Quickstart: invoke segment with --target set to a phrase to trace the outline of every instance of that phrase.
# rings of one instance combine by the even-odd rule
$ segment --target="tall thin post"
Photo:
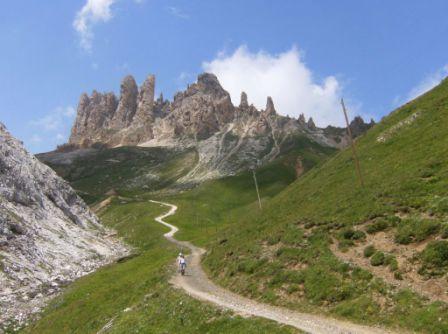
[[[258,199],[259,207],[261,211],[262,207],[259,191],[258,184],[256,176],[255,169],[253,169],[252,172],[253,172],[253,176],[256,190]]]
[[[364,187],[364,183],[363,178],[361,172],[359,160],[358,158],[356,149],[352,134],[350,127],[349,121],[344,101],[341,97],[341,103],[347,127],[347,132],[348,134],[351,147],[356,170],[357,172],[359,181],[361,186]]]

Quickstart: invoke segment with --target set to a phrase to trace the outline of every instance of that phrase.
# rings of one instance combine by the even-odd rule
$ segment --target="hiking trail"
[[[150,202],[169,207],[169,211],[155,218],[155,221],[171,229],[163,235],[166,239],[182,248],[187,248],[192,252],[187,257],[187,274],[183,276],[176,272],[170,280],[170,283],[176,287],[184,290],[191,296],[202,301],[210,302],[220,307],[231,310],[243,316],[256,316],[272,320],[282,324],[291,326],[309,333],[324,334],[330,333],[333,334],[365,334],[396,333],[392,331],[377,327],[370,327],[330,318],[323,316],[298,312],[284,308],[258,302],[239,295],[218,286],[211,281],[206,275],[201,266],[201,257],[206,251],[186,241],[180,241],[174,238],[174,234],[179,230],[176,226],[165,222],[164,219],[176,213],[177,206],[172,204],[151,200]]]

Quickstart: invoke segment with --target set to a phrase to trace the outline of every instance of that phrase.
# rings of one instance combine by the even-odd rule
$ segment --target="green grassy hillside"
[[[244,172],[238,175],[205,182],[194,189],[169,196],[162,196],[163,200],[178,204],[180,214],[167,218],[170,222],[180,227],[178,237],[195,242],[195,244],[203,246],[219,237],[227,227],[238,229],[240,218],[244,216],[249,212],[255,212],[259,210],[255,185],[252,172]],[[323,147],[302,136],[291,137],[282,144],[282,152],[277,159],[258,169],[256,173],[262,205],[266,204],[272,198],[297,179],[297,161],[300,156],[303,170],[299,173],[305,173],[315,166],[320,164],[336,151],[331,148]]]
[[[183,149],[177,149],[161,147],[119,147],[117,148],[106,148],[75,152],[51,152],[38,155],[41,160],[52,168],[62,177],[71,183],[88,204],[92,204],[101,200],[113,193],[124,196],[133,196],[162,191],[166,192],[167,188],[174,188],[176,192],[182,189],[192,188],[192,184],[183,184],[176,182],[194,168],[198,161],[198,154],[195,148]],[[336,150],[332,148],[322,146],[302,135],[288,137],[281,143],[281,151],[277,159],[271,165],[271,170],[275,166],[281,167],[278,177],[290,183],[295,179],[297,163],[299,158],[303,171],[309,170],[316,164],[332,155]],[[75,156],[68,161],[69,156]]]
[[[172,289],[167,282],[173,270],[171,266],[178,252],[174,246],[165,240],[162,235],[167,229],[153,221],[153,217],[168,210],[164,207],[146,202],[123,203],[115,199],[101,216],[103,222],[108,226],[115,228],[124,239],[135,248],[136,256],[103,268],[94,273],[78,280],[48,306],[39,321],[33,323],[21,332],[34,334],[39,333],[97,333],[107,324],[111,324],[104,333],[226,333],[299,333],[299,331],[261,319],[246,319],[197,301],[189,297],[182,292]]]
[[[135,247],[138,255],[126,261],[108,266],[75,282],[44,311],[42,318],[25,329],[23,333],[95,333],[113,319],[111,327],[106,333],[171,333],[179,331],[190,333],[299,333],[299,331],[261,319],[244,319],[189,298],[183,292],[172,289],[167,282],[172,272],[171,265],[178,251],[162,237],[164,228],[152,220],[155,216],[165,209],[150,203],[146,200],[159,198],[164,192],[150,192],[164,186],[149,189],[138,186],[131,190],[126,189],[126,184],[143,170],[156,169],[168,186],[171,180],[176,179],[181,171],[191,168],[191,154],[159,157],[158,150],[121,148],[102,151],[99,155],[77,159],[73,165],[64,166],[59,164],[54,168],[69,180],[76,189],[90,195],[96,200],[106,197],[106,193],[112,188],[124,197],[114,199],[101,215],[103,223],[117,230],[119,236]],[[182,215],[175,215],[176,224],[181,226],[181,236],[195,240],[199,245],[214,242],[229,221],[229,213],[236,218],[246,210],[252,210],[253,202],[257,198],[251,173],[244,173],[239,176],[210,181],[190,190],[169,195],[168,200],[179,204]],[[263,204],[297,178],[295,166],[298,156],[302,156],[304,172],[325,159],[335,150],[322,147],[302,137],[291,138],[279,159],[257,170]]]
[[[343,151],[323,162],[331,153],[295,138],[291,149],[285,150],[279,159],[257,171],[264,209],[259,210],[251,173],[210,181],[192,189],[174,194],[150,191],[139,186],[127,195],[139,195],[132,200],[159,198],[179,205],[178,214],[168,219],[180,227],[179,237],[209,248],[205,261],[206,269],[215,281],[236,292],[262,301],[311,312],[324,313],[358,322],[378,324],[425,333],[448,333],[448,308],[446,303],[424,295],[417,283],[440,288],[435,294],[442,299],[448,294],[448,242],[444,240],[448,235],[448,81],[432,91],[395,111],[358,140],[357,145],[365,186],[361,187],[357,179],[350,150]],[[114,181],[97,191],[99,198],[134,166],[128,161],[117,173]],[[138,220],[132,220],[122,229],[117,225],[122,236],[137,231],[144,240],[147,232],[137,230]],[[302,157],[302,166],[309,171],[295,181],[298,155]],[[99,164],[96,181],[109,166]],[[80,189],[84,181],[72,177],[72,184]],[[184,296],[176,293],[167,299],[169,303]],[[156,252],[163,251],[155,244],[147,250]],[[51,318],[56,309],[49,309],[45,319]],[[187,165],[179,160],[173,171]],[[148,286],[157,287],[158,276]],[[128,204],[148,206],[146,202]],[[127,218],[124,214],[116,223]]]
[[[446,303],[428,301],[407,289],[399,289],[372,275],[369,271],[338,259],[329,248],[335,247],[343,254],[353,247],[361,247],[379,233],[390,236],[395,247],[415,247],[415,254],[409,261],[422,278],[441,277],[447,293],[448,245],[443,239],[447,237],[448,215],[448,80],[430,92],[395,111],[357,141],[358,150],[365,186],[361,187],[357,179],[350,150],[339,153],[324,164],[313,169],[271,200],[258,215],[255,210],[240,216],[238,226],[229,227],[223,238],[214,244],[205,261],[212,277],[221,284],[239,293],[269,302],[295,308],[328,313],[357,321],[396,325],[428,333],[448,333],[448,316]],[[371,268],[381,266],[393,272],[398,281],[413,273],[401,267],[392,249],[390,253],[366,254],[373,255]]]
[[[103,148],[87,154],[81,154],[70,163],[62,163],[58,160],[48,159],[46,155],[61,157],[65,153],[49,153],[40,155],[40,158],[71,184],[87,202],[91,204],[107,197],[108,192],[113,191],[120,195],[129,196],[166,188],[173,184],[179,178],[185,175],[197,163],[197,153],[194,149],[180,150],[175,150],[167,148],[120,147],[111,149]]]

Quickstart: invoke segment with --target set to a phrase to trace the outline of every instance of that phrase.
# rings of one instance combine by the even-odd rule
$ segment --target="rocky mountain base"
[[[38,313],[50,298],[69,282],[90,272],[101,266],[127,254],[128,250],[121,242],[108,237],[111,233],[104,228],[87,206],[66,181],[57,176],[54,171],[40,162],[23,148],[22,144],[8,133],[4,126],[0,123],[0,298],[0,330],[14,330],[25,324],[31,315]]]

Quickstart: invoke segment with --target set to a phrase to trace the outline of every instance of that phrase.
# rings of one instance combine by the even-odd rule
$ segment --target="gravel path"
[[[266,318],[282,324],[288,325],[310,333],[353,334],[357,333],[362,334],[395,333],[381,328],[364,326],[351,323],[322,316],[302,313],[283,308],[257,302],[241,296],[217,286],[210,280],[207,277],[201,266],[201,256],[205,253],[204,249],[195,246],[188,242],[175,240],[174,235],[178,230],[176,226],[166,223],[163,219],[176,213],[177,206],[171,204],[155,201],[150,201],[170,208],[168,212],[155,218],[157,222],[166,226],[171,230],[163,235],[168,240],[183,248],[187,248],[191,250],[191,254],[187,257],[188,268],[185,276],[176,273],[169,282],[176,287],[183,289],[191,296],[200,300],[210,302],[219,306],[233,311],[244,316],[254,316]]]

